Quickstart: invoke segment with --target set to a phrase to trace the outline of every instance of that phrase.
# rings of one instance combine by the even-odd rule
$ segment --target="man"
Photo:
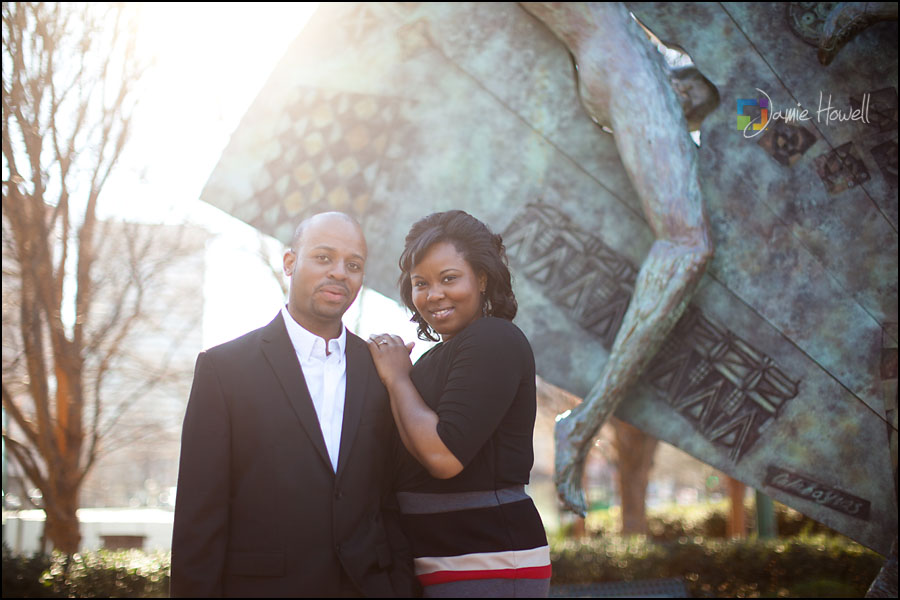
[[[291,281],[288,303],[269,325],[199,354],[184,423],[175,515],[172,558],[172,595],[209,597],[342,596],[403,596],[412,593],[411,561],[393,511],[382,505],[390,502],[391,454],[394,434],[388,398],[373,365],[366,343],[346,330],[340,320],[361,288],[367,252],[361,226],[340,212],[315,215],[299,225],[282,264]]]

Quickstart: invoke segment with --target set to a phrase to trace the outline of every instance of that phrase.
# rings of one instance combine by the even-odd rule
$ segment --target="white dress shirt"
[[[326,354],[326,343],[324,339],[308,331],[295,321],[285,306],[282,311],[288,334],[302,369],[316,413],[333,469],[337,472],[346,390],[346,330],[343,326],[340,337],[328,341]]]

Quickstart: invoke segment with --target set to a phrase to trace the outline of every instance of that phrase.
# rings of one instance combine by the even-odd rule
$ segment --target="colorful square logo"
[[[737,131],[746,131],[751,124],[753,131],[759,131],[765,128],[768,121],[769,102],[768,98],[761,98],[757,99],[737,99]],[[757,118],[755,114],[745,114],[745,108],[754,106],[760,107],[760,114],[758,117],[758,122],[754,122]]]

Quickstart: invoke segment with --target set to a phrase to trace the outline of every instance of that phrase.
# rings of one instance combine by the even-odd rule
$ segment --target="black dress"
[[[398,494],[403,526],[415,558],[415,571],[426,597],[546,596],[549,590],[550,567],[549,549],[540,516],[524,490],[533,462],[533,432],[536,410],[535,369],[532,350],[524,334],[509,321],[485,316],[475,321],[451,339],[432,348],[416,362],[410,376],[424,401],[438,416],[437,435],[464,466],[463,472],[448,480],[435,479],[402,447],[400,451]]]

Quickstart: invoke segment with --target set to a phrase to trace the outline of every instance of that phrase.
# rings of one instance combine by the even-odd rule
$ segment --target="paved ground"
[[[572,585],[551,585],[550,598],[685,598],[689,597],[686,587],[682,579],[677,578],[668,579],[642,580],[627,582],[614,582]]]

